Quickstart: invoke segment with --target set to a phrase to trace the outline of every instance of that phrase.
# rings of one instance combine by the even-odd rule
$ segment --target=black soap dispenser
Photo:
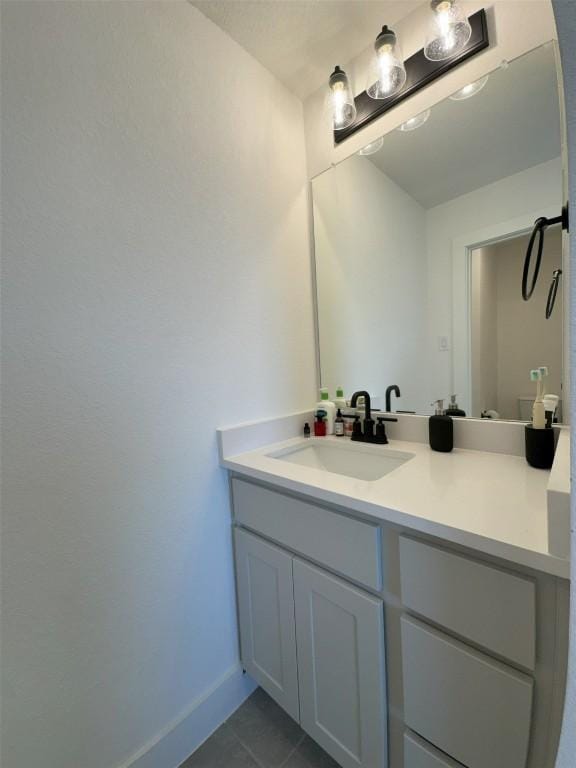
[[[430,446],[433,450],[441,452],[450,452],[453,448],[453,421],[451,417],[444,412],[444,401],[440,399],[431,404],[436,406],[435,414],[429,418],[429,440]]]
[[[457,395],[453,394],[450,398],[450,403],[448,404],[447,415],[454,417],[465,417],[466,415],[465,411],[458,406],[456,399]]]

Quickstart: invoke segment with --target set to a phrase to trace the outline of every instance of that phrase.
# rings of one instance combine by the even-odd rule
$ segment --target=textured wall
[[[576,2],[572,0],[553,0],[561,54],[566,108],[569,160],[569,193],[573,220],[576,201],[576,59],[573,54],[576,47]],[[567,694],[563,728],[557,763],[557,768],[573,768],[576,754],[576,595],[573,587],[571,595],[571,628]],[[571,242],[571,280],[570,343],[571,361],[576,359],[576,233],[572,225]],[[576,505],[575,494],[571,493],[572,517],[572,586],[576,581]],[[572,373],[571,384],[571,424],[576,423],[576,377]],[[572,478],[576,471],[576,437],[572,429],[571,455],[572,459]]]
[[[2,6],[4,339],[3,719],[3,768],[110,768],[123,762],[172,723],[238,661],[226,477],[217,464],[215,427],[308,407],[314,396],[315,364],[307,222],[305,159],[301,103],[226,35],[186,2],[3,2]]]

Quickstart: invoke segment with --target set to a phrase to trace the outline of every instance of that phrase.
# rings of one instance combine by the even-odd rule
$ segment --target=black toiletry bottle
[[[466,415],[465,411],[460,408],[459,407],[456,401],[457,394],[453,394],[450,398],[450,403],[448,404],[448,408],[446,412],[447,415],[453,417],[465,417]]]
[[[308,422],[306,422],[304,426],[304,430],[303,430],[305,439],[306,438],[309,438],[311,435],[311,431],[310,426]]]
[[[450,452],[453,448],[453,421],[451,417],[445,414],[443,406],[443,400],[439,400],[432,404],[436,406],[435,414],[429,418],[429,440],[430,446],[433,450],[441,452]]]
[[[338,408],[337,413],[334,424],[334,436],[344,436],[344,420],[342,416],[341,410],[342,409]]]

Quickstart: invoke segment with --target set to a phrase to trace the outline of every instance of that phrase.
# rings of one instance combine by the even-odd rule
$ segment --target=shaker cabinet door
[[[329,574],[295,559],[294,564],[294,588],[298,655],[301,726],[344,768],[387,768],[387,720],[385,676],[384,615],[382,601],[371,596]]]
[[[235,529],[235,546],[241,653],[244,668],[268,694],[298,722],[299,711],[292,564],[292,557],[280,549],[242,530]]]

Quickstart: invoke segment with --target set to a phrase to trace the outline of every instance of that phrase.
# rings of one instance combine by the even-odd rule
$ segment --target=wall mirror
[[[432,401],[454,395],[467,416],[529,421],[534,393],[530,369],[548,366],[547,391],[563,398],[563,361],[565,346],[565,285],[560,278],[557,300],[550,319],[545,318],[546,302],[554,271],[564,269],[561,225],[547,229],[539,279],[532,298],[524,302],[521,291],[522,271],[527,242],[536,217],[558,217],[563,203],[561,127],[555,44],[550,43],[496,69],[477,83],[409,121],[365,149],[371,154],[354,154],[312,180],[320,367],[322,384],[333,394],[340,384],[348,396],[356,389],[368,389],[377,407],[385,409],[385,388],[396,383],[402,395],[393,401],[392,410],[430,414]]]

